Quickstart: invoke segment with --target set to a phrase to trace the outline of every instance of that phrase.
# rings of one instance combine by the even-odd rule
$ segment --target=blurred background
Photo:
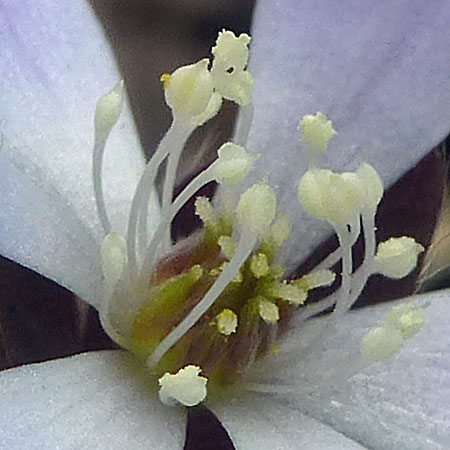
[[[159,79],[161,74],[208,56],[219,31],[224,27],[239,32],[249,32],[255,0],[151,0],[91,0],[91,5],[102,23],[116,55],[127,86],[134,114],[143,145],[149,157],[170,125],[170,112],[163,100],[163,93]],[[0,369],[61,357],[90,350],[110,348],[114,346],[99,325],[95,311],[58,285],[5,259],[0,260]],[[409,235],[430,248],[422,260],[422,268],[404,280],[394,281],[373,277],[366,288],[357,306],[404,296],[420,289],[432,289],[449,285],[447,269],[449,265],[450,243],[449,235],[450,211],[447,190],[447,146],[444,142],[391,188],[382,201],[377,221],[380,226],[379,241],[389,236]],[[195,133],[189,141],[178,174],[178,190],[207,165],[220,145],[231,136],[236,112],[231,102],[226,102],[219,115]],[[191,204],[177,218],[174,230],[174,238],[186,235],[196,226]],[[312,259],[299,268],[300,273],[310,269],[336,244],[331,240],[320,247]],[[210,196],[214,189],[212,185],[206,192]]]

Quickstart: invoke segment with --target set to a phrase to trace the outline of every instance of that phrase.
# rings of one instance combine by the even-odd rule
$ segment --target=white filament
[[[109,234],[111,230],[110,222],[107,214],[103,189],[102,180],[102,175],[103,159],[107,136],[103,138],[96,136],[93,153],[92,170],[94,192],[98,216],[105,235]]]
[[[145,257],[143,265],[143,273],[151,273],[157,261],[159,253],[158,249],[164,245],[164,237],[171,222],[181,208],[199,189],[210,182],[214,179],[214,166],[212,165],[202,172],[188,184],[184,190],[178,195],[174,202],[163,209],[163,215],[156,231],[145,253]]]
[[[155,153],[147,165],[139,181],[133,198],[129,216],[127,239],[128,259],[130,267],[131,273],[137,273],[137,235],[139,234],[139,248],[145,250],[147,242],[148,205],[151,192],[158,169],[161,164],[170,153],[182,149],[187,139],[195,127],[191,125],[181,124],[174,120],[171,126],[159,145]]]
[[[244,229],[240,238],[235,254],[229,263],[224,269],[215,282],[203,298],[179,324],[179,325],[162,340],[154,351],[147,360],[147,364],[150,368],[156,366],[165,353],[171,348],[189,331],[214,303],[235,276],[237,275],[240,268],[250,255],[257,241],[256,234],[247,229]]]

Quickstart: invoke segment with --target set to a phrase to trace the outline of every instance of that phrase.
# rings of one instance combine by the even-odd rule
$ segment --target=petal
[[[352,369],[346,362],[353,355],[357,356],[361,339],[367,331],[382,322],[384,315],[393,307],[392,303],[360,309],[348,314],[335,334],[328,340],[314,349],[314,353],[290,352],[284,356],[284,361],[266,368],[266,372],[277,371],[276,385],[280,393],[279,397],[289,402],[299,410],[334,428],[345,435],[370,448],[376,449],[391,448],[407,448],[412,450],[445,449],[450,441],[450,338],[448,332],[448,323],[450,316],[450,290],[408,298],[405,302],[416,305],[429,305],[425,310],[425,326],[415,337],[407,341],[395,359],[373,365],[345,380],[345,372]],[[280,392],[284,383],[291,386],[284,394]],[[297,348],[300,349],[300,342],[297,335]],[[316,383],[322,377],[325,383]],[[340,368],[344,370],[338,378]]]
[[[102,299],[101,290],[102,282],[99,244],[93,237],[89,229],[75,214],[73,209],[69,207],[62,196],[50,185],[45,183],[45,174],[36,173],[30,178],[5,158],[0,157],[0,184],[2,191],[0,198],[0,248],[2,254],[54,280],[98,308]]]
[[[237,450],[270,450],[274,449],[293,450],[318,450],[329,449],[356,450],[365,448],[332,428],[304,414],[293,408],[281,403],[276,404],[272,401],[262,398],[251,398],[247,396],[242,399],[236,399],[222,407],[216,407],[214,410],[229,433]]]
[[[444,138],[450,130],[450,62],[448,56],[450,5],[446,0],[435,1],[432,8],[420,0],[392,2],[388,0],[362,2],[325,0],[299,2],[295,0],[283,1],[260,0],[254,19],[250,70],[256,79],[253,93],[254,113],[247,150],[263,154],[257,162],[256,178],[268,173],[271,182],[277,189],[281,206],[297,224],[285,260],[291,263],[300,261],[323,240],[329,230],[325,224],[314,221],[301,211],[296,196],[296,184],[306,168],[306,161],[299,142],[298,123],[304,114],[320,111],[328,115],[339,134],[331,140],[324,162],[336,170],[355,169],[364,159],[373,164],[388,186]]]
[[[95,208],[91,171],[95,105],[99,97],[111,89],[120,76],[115,68],[114,60],[101,30],[88,4],[83,2],[72,2],[65,4],[56,0],[27,1],[20,3],[8,0],[1,5],[0,34],[2,45],[0,49],[2,106],[0,113],[2,140],[1,159],[4,170],[16,169],[12,178],[16,187],[15,193],[10,191],[8,178],[1,178],[1,207],[5,219],[2,223],[0,246],[2,254],[34,269],[62,284],[89,301],[97,294],[87,289],[84,274],[93,271],[93,277],[88,277],[87,284],[94,285],[100,274],[97,258],[90,258],[99,246],[101,231]],[[115,230],[124,233],[130,200],[139,174],[143,166],[143,159],[129,109],[125,108],[121,118],[113,131],[107,144],[104,170],[107,207]],[[41,232],[45,235],[46,244],[54,237],[55,245],[45,245],[41,241]],[[68,274],[75,266],[79,274]],[[44,220],[48,213],[53,219]]]
[[[149,449],[181,449],[184,437],[185,417],[180,409],[166,407],[160,403],[141,370],[137,368],[131,356],[121,351],[107,351],[85,354],[45,363],[31,365],[3,372],[0,376],[0,383],[2,394],[2,408],[0,414],[0,437],[2,448],[15,449],[97,449]]]

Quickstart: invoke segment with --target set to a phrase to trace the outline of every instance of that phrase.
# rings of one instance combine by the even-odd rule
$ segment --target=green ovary
[[[253,253],[260,258],[263,254],[269,265],[268,274],[253,273],[252,268],[252,255],[241,268],[239,277],[232,280],[209,310],[162,358],[154,371],[159,377],[166,372],[174,373],[186,365],[193,364],[201,367],[204,375],[208,377],[210,385],[222,385],[232,383],[251,366],[255,359],[275,349],[275,341],[287,330],[293,307],[285,301],[272,295],[273,285],[281,282],[282,270],[273,263],[277,248],[269,242],[265,242]],[[158,345],[187,315],[197,303],[201,300],[220,274],[227,261],[220,253],[220,247],[217,243],[221,237],[231,235],[230,221],[222,218],[214,230],[207,227],[200,240],[183,252],[172,255],[168,261],[161,262],[151,283],[147,303],[137,315],[133,325],[132,352],[145,361]],[[221,333],[218,324],[218,316],[227,308],[237,315],[237,329],[228,335]],[[275,304],[279,311],[279,320],[274,324],[264,321],[260,313],[259,302],[262,297]]]

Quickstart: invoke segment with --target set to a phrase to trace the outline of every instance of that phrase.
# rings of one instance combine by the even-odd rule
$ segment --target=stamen
[[[101,246],[102,268],[106,283],[110,286],[114,286],[120,278],[126,264],[126,259],[127,255],[126,250],[126,243],[123,237],[113,231],[107,235],[103,241]]]
[[[371,363],[382,361],[394,357],[400,350],[403,345],[404,341],[401,333],[398,329],[382,326],[374,328],[368,332],[361,342],[361,354],[364,360]]]
[[[233,278],[237,275],[239,270],[242,265],[250,255],[256,243],[256,237],[255,233],[248,229],[244,229],[234,256],[227,266],[226,266],[213,285],[202,299],[180,323],[176,328],[163,339],[153,353],[148,359],[147,364],[150,368],[156,366],[164,354],[183,337],[190,328],[201,318],[217,299]]]
[[[314,289],[320,287],[326,287],[332,285],[334,282],[336,277],[335,273],[329,270],[319,270],[315,269],[315,270],[301,278],[299,281],[305,283],[305,287],[309,290],[310,289]]]
[[[165,98],[167,104],[172,110],[174,118],[190,122],[194,117],[203,113],[207,107],[213,94],[214,85],[212,77],[208,69],[209,59],[205,58],[196,63],[181,67],[175,70],[170,76],[163,78]]]
[[[175,406],[180,404],[189,407],[196,406],[206,398],[207,390],[206,386],[208,381],[206,377],[200,376],[201,368],[192,364],[181,369],[175,374],[165,373],[159,380],[160,389],[159,394],[161,402],[169,406]]]
[[[424,312],[422,308],[406,305],[400,305],[394,307],[387,313],[383,322],[381,325],[369,331],[364,337],[361,342],[361,354],[364,360],[373,363],[394,357],[400,350],[403,345],[404,341],[410,339],[418,333],[424,324]]]
[[[238,324],[238,318],[236,314],[232,310],[227,308],[217,315],[216,319],[217,321],[217,328],[220,333],[226,336],[228,336],[236,332]]]
[[[385,321],[386,326],[392,326],[398,328],[402,334],[403,338],[406,340],[410,339],[418,333],[422,328],[425,321],[424,308],[414,306],[404,305],[395,306],[386,314]]]
[[[268,324],[273,324],[277,323],[280,318],[279,314],[279,310],[276,304],[261,296],[258,300],[258,305],[260,317]]]
[[[339,316],[346,312],[350,308],[349,301],[349,295],[351,291],[351,275],[353,271],[351,237],[351,232],[345,227],[336,227],[336,233],[338,237],[340,246],[342,249],[343,254],[342,261],[342,277],[341,286],[339,290],[340,294],[337,303],[336,308],[334,312]]]
[[[276,198],[275,193],[268,183],[260,182],[255,184],[242,194],[238,205],[236,209],[236,215],[241,224],[253,232],[260,237],[267,235],[275,217],[276,211]]]
[[[220,183],[229,183],[234,184],[240,182],[249,172],[256,157],[246,152],[243,148],[231,143],[226,143],[218,149],[218,157],[214,163],[193,179],[177,197],[173,203],[163,211],[163,216],[150,244],[146,252],[143,268],[145,273],[151,273],[158,258],[158,250],[163,244],[163,238],[166,233],[171,222],[183,205],[200,189],[207,184],[215,180]]]
[[[249,72],[245,70],[248,60],[248,48],[251,38],[246,34],[242,34],[237,38],[233,32],[223,30],[219,34],[216,44],[211,50],[214,57],[211,72],[214,82],[215,89],[225,98],[231,100],[240,105],[245,105],[248,100],[253,83],[253,79]]]
[[[324,152],[328,147],[329,140],[335,135],[337,134],[335,129],[333,128],[332,123],[325,114],[318,112],[314,115],[308,114],[302,117],[298,127],[301,132],[301,140],[308,151],[309,156],[312,158]]]
[[[157,229],[152,238],[152,240],[146,251],[143,266],[143,271],[148,274],[152,273],[154,267],[158,260],[159,250],[164,244],[164,237],[168,231],[169,225],[178,212],[187,201],[202,187],[214,180],[215,174],[213,165],[211,165],[191,181],[186,187],[177,197],[173,203],[165,210]]]
[[[92,169],[93,182],[94,192],[98,215],[105,235],[111,231],[111,227],[106,208],[102,183],[102,174],[103,158],[107,139],[113,127],[117,122],[121,113],[123,105],[123,80],[120,80],[110,92],[99,99],[96,106],[95,117],[95,140],[93,152]]]
[[[382,274],[387,277],[396,279],[405,277],[407,275],[416,267],[418,255],[425,250],[422,245],[416,243],[414,239],[405,236],[398,238],[391,238],[384,242],[379,244],[375,261],[375,265],[377,272]]]
[[[269,290],[266,294],[276,298],[280,298],[295,306],[300,306],[306,301],[307,297],[307,291],[301,286],[299,286],[294,282],[289,283],[285,281],[274,284]]]
[[[331,253],[320,262],[315,268],[315,270],[329,269],[335,265],[342,257],[342,248],[338,247],[336,250]],[[356,219],[350,226],[351,232],[351,247],[355,244],[360,234],[360,222],[359,217],[357,221]]]
[[[291,225],[288,217],[283,214],[279,214],[276,218],[271,227],[270,236],[271,241],[275,244],[276,247],[280,247],[288,238],[290,234],[291,229]]]
[[[138,221],[140,225],[139,229],[140,247],[146,249],[147,234],[148,206],[150,195],[157,172],[160,165],[171,151],[178,148],[183,147],[185,142],[196,126],[179,123],[175,119],[169,130],[162,140],[152,158],[146,167],[139,181],[133,198],[129,216],[127,240],[128,258],[131,273],[137,273],[137,261],[136,242]]]
[[[235,142],[239,145],[245,146],[247,142],[253,120],[254,110],[253,104],[250,98],[247,103],[239,109],[237,124],[236,129],[234,133],[234,138]]]
[[[204,225],[206,229],[209,229],[214,231],[217,230],[218,223],[215,211],[209,199],[206,197],[198,196],[195,201],[195,214],[200,218]]]
[[[259,278],[267,276],[269,272],[270,268],[268,263],[267,256],[263,253],[259,253],[257,254],[252,256],[250,263],[250,269],[256,278]]]
[[[220,236],[217,242],[218,245],[220,246],[222,255],[229,260],[231,260],[235,253],[236,249],[235,243],[234,243],[233,239],[229,236]]]

